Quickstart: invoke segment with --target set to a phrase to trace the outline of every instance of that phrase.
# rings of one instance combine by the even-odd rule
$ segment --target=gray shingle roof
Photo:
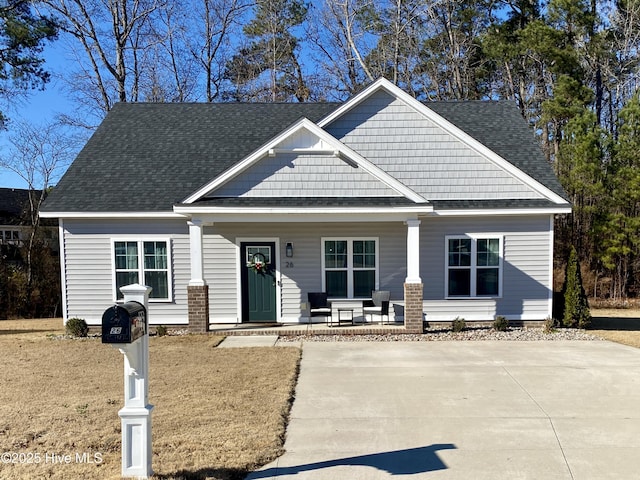
[[[117,211],[171,211],[174,204],[179,202],[300,118],[306,117],[315,122],[336,108],[336,104],[192,104],[181,103],[167,104],[121,103],[114,106],[63,177],[44,205],[43,211],[102,212]]]
[[[28,206],[29,198],[29,190],[25,189],[4,188],[0,188],[0,224],[5,225],[19,225],[23,219],[23,215]]]
[[[171,212],[173,205],[179,203],[199,188],[260,147],[273,137],[302,117],[315,122],[326,116],[340,104],[333,103],[283,104],[211,104],[178,103],[172,104],[120,103],[111,110],[43,205],[43,212]],[[557,193],[564,196],[562,189],[535,142],[533,135],[515,107],[505,102],[435,102],[429,107]]]
[[[487,200],[436,200],[431,202],[435,211],[476,209],[504,209],[551,208],[559,206],[549,200],[543,199],[491,199]]]

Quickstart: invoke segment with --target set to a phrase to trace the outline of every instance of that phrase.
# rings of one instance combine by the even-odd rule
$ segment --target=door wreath
[[[258,252],[251,257],[251,261],[247,263],[247,267],[253,271],[259,274],[263,274],[267,273],[268,266],[264,255]]]

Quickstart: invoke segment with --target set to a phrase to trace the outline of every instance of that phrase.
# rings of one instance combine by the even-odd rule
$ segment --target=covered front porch
[[[331,213],[326,209],[302,212],[267,212],[263,215],[255,212],[197,212],[192,208],[188,219],[191,263],[191,279],[187,287],[190,330],[196,332],[216,331],[241,332],[252,328],[253,320],[247,313],[246,270],[250,249],[259,245],[272,248],[263,252],[269,257],[269,273],[273,280],[274,315],[271,320],[263,321],[254,327],[265,332],[269,323],[280,332],[286,329],[305,333],[309,330],[353,334],[392,330],[402,330],[414,333],[423,331],[423,287],[420,275],[420,227],[422,220],[414,210],[399,212],[395,208],[385,212],[378,208],[363,209],[355,216],[352,209]],[[375,281],[365,285],[365,290],[391,290],[392,314],[382,326],[380,317],[366,319],[362,312],[363,289],[351,283],[367,275],[354,275],[355,252],[351,250],[358,242],[375,244]],[[309,318],[308,294],[312,292],[329,291],[336,286],[330,282],[335,276],[327,262],[329,245],[342,238],[350,250],[344,275],[349,279],[343,293],[330,295],[329,299],[335,307],[332,320],[335,326],[328,326],[323,318]],[[342,316],[337,310],[337,304],[351,307],[352,311],[343,314],[354,319],[353,324],[336,321]],[[225,302],[225,312],[215,314],[215,307]]]

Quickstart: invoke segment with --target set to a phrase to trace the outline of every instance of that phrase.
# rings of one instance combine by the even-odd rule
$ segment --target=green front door
[[[242,316],[242,322],[273,322],[277,321],[276,300],[276,255],[275,242],[242,242],[241,247]]]

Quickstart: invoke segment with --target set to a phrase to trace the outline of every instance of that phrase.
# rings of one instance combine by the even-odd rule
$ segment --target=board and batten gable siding
[[[551,270],[551,248],[552,232],[550,228],[551,218],[547,215],[515,217],[445,217],[424,219],[421,225],[421,275],[424,286],[424,309],[427,320],[437,321],[452,320],[459,316],[469,320],[491,320],[497,315],[503,315],[514,320],[543,320],[550,315],[550,293],[553,288]],[[487,238],[493,234],[503,238],[503,262],[502,297],[494,299],[445,299],[446,265],[446,236],[466,234],[479,235],[487,234]]]
[[[361,168],[355,168],[339,158],[326,155],[298,155],[291,153],[277,153],[275,157],[265,157],[210,194],[217,197],[341,197],[374,196],[399,196],[396,192],[365,171]]]
[[[85,319],[89,325],[100,325],[104,310],[114,304],[113,291],[113,264],[112,239],[143,240],[147,238],[168,239],[171,243],[171,267],[173,290],[173,301],[149,302],[149,320],[152,325],[188,324],[187,305],[187,287],[190,277],[190,258],[188,229],[184,220],[77,220],[65,219],[63,223],[63,232],[66,291],[67,318],[79,317]]]
[[[542,198],[539,194],[504,170],[480,155],[407,105],[384,91],[379,91],[325,127],[329,133],[421,195],[430,200],[467,199],[523,199]]]
[[[241,321],[241,314],[238,310],[238,272],[237,245],[238,239],[245,241],[279,238],[278,265],[281,284],[279,290],[283,322],[298,322],[306,316],[307,292],[322,291],[322,257],[323,251],[322,238],[342,238],[346,239],[377,238],[379,253],[379,284],[381,289],[390,290],[392,300],[403,301],[403,283],[406,276],[406,226],[401,222],[394,222],[370,224],[366,223],[253,223],[249,224],[220,222],[204,229],[204,248],[205,280],[209,286],[211,323],[225,323]],[[294,255],[290,259],[284,254],[287,242],[293,243]]]

